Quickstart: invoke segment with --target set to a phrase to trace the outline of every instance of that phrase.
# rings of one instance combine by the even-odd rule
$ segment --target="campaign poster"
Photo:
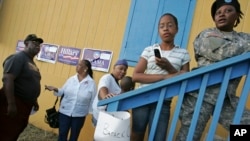
[[[113,51],[112,53],[112,51],[102,50],[91,49],[85,48],[83,51],[83,53],[82,58],[90,61],[92,65],[92,69],[95,70],[99,71],[108,72],[109,70],[110,65],[112,58]]]
[[[37,60],[43,61],[45,62],[54,63],[56,62],[57,52],[57,51],[59,47],[59,45],[51,44],[43,43],[41,47],[40,51],[37,56]]]
[[[82,50],[77,48],[67,47],[61,46],[58,51],[58,54],[57,61],[62,63],[71,65],[76,66],[78,63],[80,57],[81,51]]]

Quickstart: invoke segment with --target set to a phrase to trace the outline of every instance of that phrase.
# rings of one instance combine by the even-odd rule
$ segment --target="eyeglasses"
[[[169,23],[165,24],[160,24],[159,27],[161,29],[167,28],[167,29],[171,28],[175,28],[175,25],[172,23]]]

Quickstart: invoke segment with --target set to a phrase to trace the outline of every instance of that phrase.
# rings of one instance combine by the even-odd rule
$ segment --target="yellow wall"
[[[131,0],[5,0],[0,10],[0,64],[10,54],[15,52],[17,40],[24,39],[27,34],[34,33],[43,38],[46,43],[56,44],[66,46],[80,48],[80,49],[87,48],[110,50],[114,51],[113,58],[111,64],[112,67],[116,59],[118,59],[125,29]],[[210,8],[213,1],[203,0],[197,0],[197,5],[195,11],[191,32],[188,44],[188,49],[192,57],[191,68],[197,65],[196,64],[193,56],[193,48],[192,43],[196,35],[205,28],[214,26],[210,14]],[[76,67],[60,63],[53,64],[36,61],[42,75],[42,86],[46,85],[53,85],[59,87],[64,83],[67,78],[75,73],[75,68]],[[39,127],[50,131],[57,132],[57,129],[51,129],[44,122],[45,110],[51,107],[55,99],[51,92],[42,90],[40,98],[39,96],[40,111],[30,117],[30,123],[34,124]],[[242,10],[245,14],[244,18],[236,29],[236,30],[250,33],[250,15],[248,14],[250,9],[250,0],[240,0],[242,8]],[[90,116],[88,116],[84,127],[81,132],[80,140],[92,140],[94,128],[93,130]],[[102,72],[94,71],[94,77],[97,83],[99,79],[104,73]],[[220,135],[225,136],[226,132],[221,127],[218,129]],[[128,71],[128,75],[132,74],[133,68],[130,67]],[[0,72],[2,72],[2,67],[0,67]],[[0,73],[0,77],[2,77],[2,73]]]
[[[43,38],[46,43],[55,44],[83,49],[84,48],[90,48],[114,51],[110,69],[111,70],[114,63],[119,57],[120,50],[124,33],[129,10],[130,4],[130,0],[5,0],[0,11],[0,65],[3,61],[9,54],[16,52],[15,51],[17,40],[24,39],[27,34],[34,33]],[[60,87],[70,75],[75,74],[75,68],[76,67],[60,63],[53,64],[36,61],[42,75],[42,89],[45,84]],[[44,120],[45,110],[53,105],[55,98],[51,92],[45,91],[43,89],[39,98],[40,108],[39,112],[31,116],[30,123],[34,124],[39,127],[50,131],[57,132],[57,129],[51,129],[48,125],[44,124]],[[90,116],[88,116],[84,127],[81,132],[80,140],[92,140],[94,130],[91,124]],[[99,79],[105,72],[94,71],[94,77],[97,83]],[[0,78],[2,78],[2,67],[0,67]],[[130,68],[127,75],[131,75],[131,70]]]

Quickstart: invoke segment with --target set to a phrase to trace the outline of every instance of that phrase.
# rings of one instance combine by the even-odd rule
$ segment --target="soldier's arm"
[[[194,42],[194,48],[196,56],[201,56],[206,58],[212,61],[216,62],[224,59],[226,57],[222,54],[224,53],[215,53],[214,50],[218,49],[220,46],[220,40],[216,40],[220,37],[216,37],[210,38],[212,37],[206,37],[205,35],[201,34],[197,36]]]

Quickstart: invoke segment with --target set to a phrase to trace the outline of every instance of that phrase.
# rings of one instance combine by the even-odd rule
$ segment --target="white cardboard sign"
[[[130,117],[131,117],[129,112],[122,111],[114,112],[110,112],[100,111],[94,135],[94,140],[97,141],[130,141]]]

